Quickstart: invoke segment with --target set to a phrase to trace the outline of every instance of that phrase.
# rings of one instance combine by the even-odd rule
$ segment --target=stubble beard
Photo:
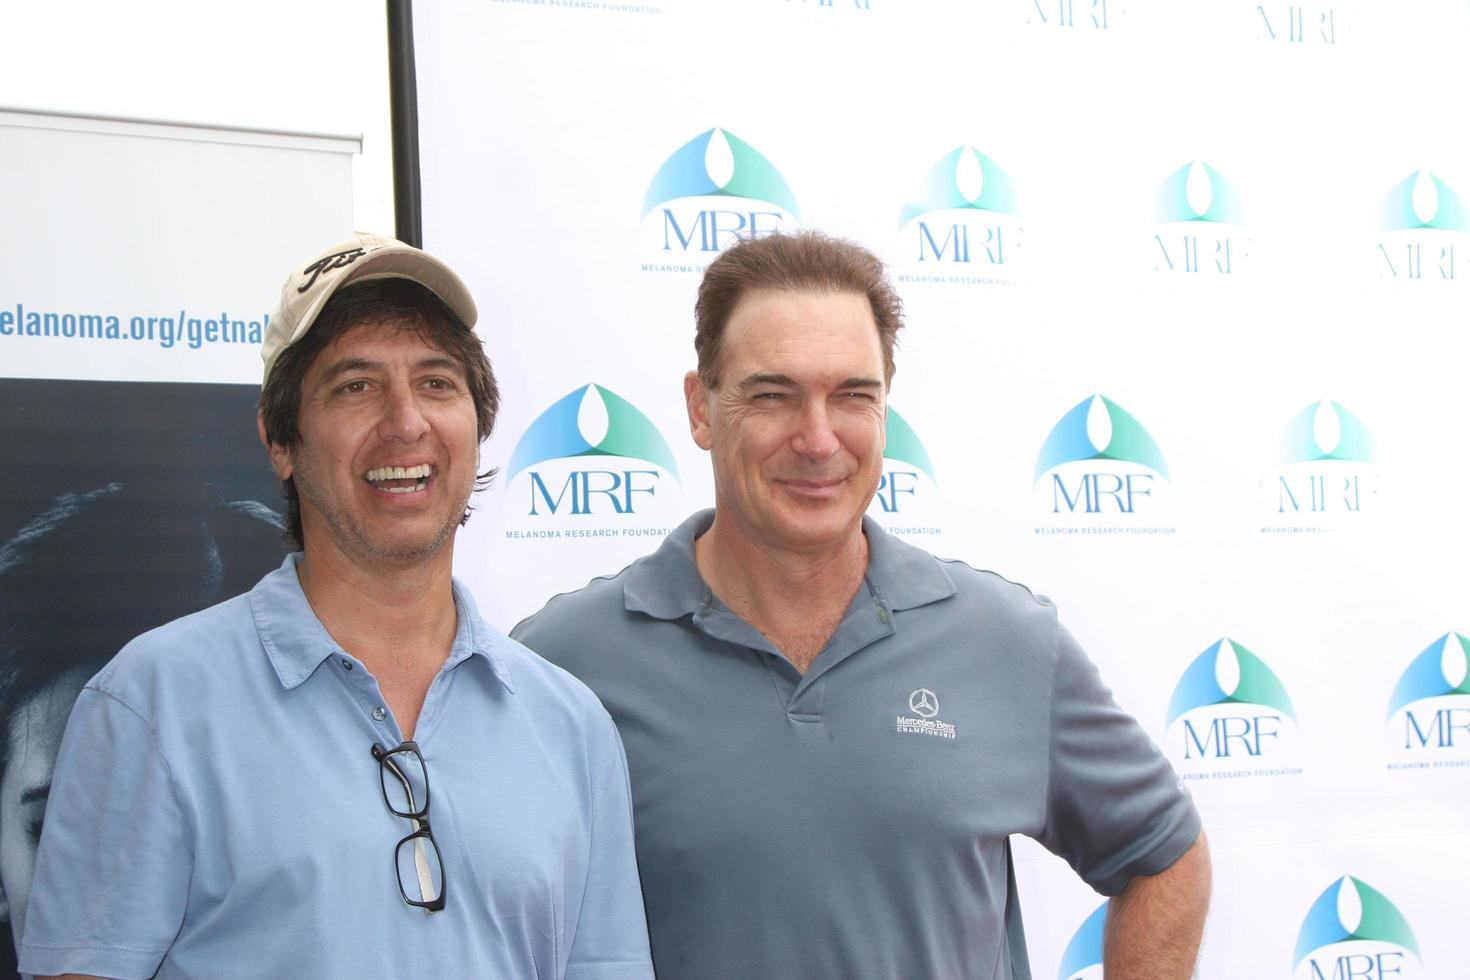
[[[300,498],[311,505],[323,518],[331,538],[342,551],[376,562],[405,565],[423,562],[435,556],[464,521],[474,483],[468,483],[457,497],[457,505],[430,537],[419,542],[390,546],[370,535],[363,526],[353,520],[346,508],[339,508],[325,495],[319,492],[313,480],[302,480],[298,471],[295,481]]]

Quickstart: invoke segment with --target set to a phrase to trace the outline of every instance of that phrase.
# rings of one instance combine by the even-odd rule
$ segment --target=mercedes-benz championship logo
[[[920,717],[928,719],[938,715],[938,705],[937,696],[930,690],[922,688],[911,693],[909,700],[909,707],[911,711]]]

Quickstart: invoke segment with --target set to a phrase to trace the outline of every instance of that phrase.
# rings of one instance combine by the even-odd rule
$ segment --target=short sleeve
[[[20,956],[22,972],[45,975],[75,973],[125,978],[154,976],[182,924],[193,859],[192,838],[166,763],[146,720],[116,698],[89,685],[75,703],[60,749],[47,808]]]
[[[589,737],[592,790],[591,832],[586,885],[571,945],[566,975],[569,980],[604,978],[620,980],[652,980],[653,974],[644,909],[634,849],[632,802],[624,749],[611,719],[604,712]]]
[[[1037,840],[1067,861],[1097,891],[1108,896],[1120,893],[1134,876],[1156,874],[1168,868],[1197,839],[1201,826],[1197,810],[1168,762],[1134,718],[1117,705],[1098,670],[1067,631],[1059,626],[1051,711],[1050,764],[1045,824]]]

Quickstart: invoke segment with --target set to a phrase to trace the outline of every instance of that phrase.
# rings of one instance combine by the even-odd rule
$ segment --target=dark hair
[[[825,293],[856,293],[866,295],[876,323],[884,360],[885,382],[890,383],[894,372],[893,350],[897,333],[903,324],[901,299],[887,277],[881,260],[858,244],[813,230],[743,239],[724,251],[707,268],[698,291],[695,309],[697,369],[701,380],[709,388],[718,386],[718,370],[724,330],[735,307],[747,291],[767,289]]]
[[[494,374],[479,337],[431,290],[411,280],[395,277],[356,282],[341,289],[328,300],[305,335],[280,354],[261,391],[259,408],[269,442],[290,449],[300,445],[299,417],[303,381],[320,352],[351,329],[365,325],[396,324],[419,333],[426,342],[458,361],[463,368],[476,413],[478,439],[482,442],[492,434],[499,403],[499,393]],[[281,481],[287,508],[285,529],[287,538],[298,548],[303,546],[299,497],[292,478]],[[486,489],[497,472],[493,467],[478,475],[475,490]],[[470,511],[468,507],[460,522],[468,522]]]
[[[58,677],[79,669],[94,674],[132,637],[246,590],[281,561],[280,517],[260,502],[233,500],[200,485],[112,483],[94,490],[62,495],[0,548],[0,767],[8,756],[10,720],[23,705]]]

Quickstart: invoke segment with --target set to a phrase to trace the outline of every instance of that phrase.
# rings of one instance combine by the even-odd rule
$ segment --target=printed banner
[[[1470,791],[1470,572],[1460,557],[1470,520],[1452,497],[1470,471],[1454,437],[1470,424],[1464,377],[1470,292],[1470,142],[1457,93],[1470,24],[1466,5],[1135,0],[650,0],[646,3],[424,0],[416,9],[426,245],[463,271],[484,311],[481,328],[505,387],[505,411],[483,455],[502,472],[459,540],[458,569],[502,627],[650,550],[684,515],[713,501],[708,461],[688,437],[680,379],[694,365],[692,300],[703,267],[736,237],[806,226],[854,237],[888,261],[907,308],[891,396],[885,474],[869,513],[905,540],[1018,580],[1053,598],[1118,695],[1161,746],[1200,805],[1215,853],[1217,891],[1199,976],[1209,978],[1464,977],[1466,957],[1453,899],[1470,870],[1470,842],[1459,814]],[[1035,975],[1060,980],[1100,976],[1100,902],[1055,859],[1028,843],[1017,850]]]
[[[260,337],[290,263],[352,233],[351,158],[355,141],[0,111],[0,213],[8,233],[0,237],[0,441],[17,474],[0,493],[0,910],[7,941],[0,943],[0,976],[17,975],[9,933],[19,942],[57,747],[72,704],[82,687],[130,638],[247,590],[284,557],[281,493],[255,432]]]

